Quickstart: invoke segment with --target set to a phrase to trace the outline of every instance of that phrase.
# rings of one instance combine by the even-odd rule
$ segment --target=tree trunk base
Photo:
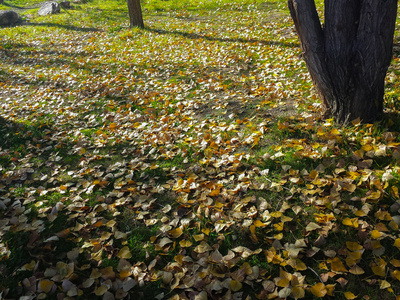
[[[304,58],[314,84],[322,101],[325,117],[333,118],[338,122],[344,124],[358,118],[364,122],[373,122],[382,116],[383,110],[384,84],[386,73],[392,57],[393,38],[397,11],[397,0],[378,1],[374,0],[325,0],[325,24],[323,28],[319,19],[314,0],[289,0],[288,5],[299,39]]]

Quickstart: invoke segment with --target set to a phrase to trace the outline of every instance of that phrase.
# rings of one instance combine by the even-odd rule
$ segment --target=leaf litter
[[[304,66],[286,8],[282,5],[268,6],[240,1],[198,11],[170,9],[164,14],[145,3],[147,30],[127,29],[127,19],[117,20],[123,26],[116,31],[112,18],[105,13],[117,4],[107,2],[83,4],[73,12],[70,28],[26,25],[3,29],[1,48],[0,157],[0,293],[4,299],[88,298],[113,299],[145,298],[164,299],[272,299],[326,297],[348,299],[380,297],[395,298],[399,294],[400,266],[400,202],[398,189],[400,149],[397,113],[397,83],[389,78],[398,71],[395,66],[389,71],[387,105],[393,116],[384,123],[363,125],[354,120],[352,127],[337,128],[333,121],[319,119],[319,107]],[[58,26],[67,20],[61,16],[45,17]],[[79,16],[88,30],[77,30]]]

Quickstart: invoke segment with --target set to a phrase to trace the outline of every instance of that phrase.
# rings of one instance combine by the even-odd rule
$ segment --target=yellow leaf
[[[351,274],[358,275],[364,274],[365,272],[362,268],[355,264],[355,265],[352,266],[349,271]]]
[[[283,278],[287,278],[289,281],[292,280],[293,276],[291,273],[284,271],[281,267],[280,272],[280,277]]]
[[[359,210],[355,212],[355,215],[358,217],[362,217],[367,216],[367,213],[366,212],[362,210]]]
[[[318,176],[318,172],[316,170],[312,170],[309,174],[309,177],[312,179],[314,179]]]
[[[105,224],[106,226],[111,228],[115,226],[116,225],[116,221],[115,220],[111,220],[109,221]]]
[[[314,216],[315,214],[315,220],[319,223],[326,223],[335,219],[334,215],[332,214],[321,214],[323,213],[319,214],[315,213]]]
[[[284,213],[277,211],[275,211],[270,214],[270,215],[275,218],[280,218],[283,214]]]
[[[289,279],[285,278],[279,278],[281,279],[277,280],[276,285],[280,287],[288,287],[290,283]]]
[[[258,241],[258,239],[256,235],[255,230],[256,227],[253,225],[251,225],[249,229],[250,229],[251,236],[249,237],[251,238],[253,242],[257,243]]]
[[[198,253],[204,253],[204,252],[212,250],[212,249],[209,244],[205,243],[207,242],[202,241],[197,247],[195,247],[194,251]]]
[[[242,287],[242,283],[238,282],[240,281],[235,280],[231,280],[230,285],[230,289],[234,292],[235,292],[239,291]]]
[[[117,257],[125,259],[129,259],[133,256],[132,255],[129,248],[127,247],[129,246],[125,246],[118,252]]]
[[[374,263],[373,261],[371,264],[371,268],[375,275],[382,276],[380,277],[385,277],[386,273],[386,266],[387,264],[383,259],[379,258],[380,259],[376,259]]]
[[[179,243],[182,248],[190,247],[192,244],[192,242],[187,240],[181,240]]]
[[[102,268],[100,271],[102,275],[101,276],[104,280],[108,280],[109,279],[113,280],[115,277],[115,272],[113,270],[112,266],[110,266],[108,267]]]
[[[380,283],[380,289],[387,289],[391,287],[391,285],[388,281],[384,280],[381,280]]]
[[[321,262],[319,265],[319,269],[328,270],[328,268],[325,262]]]
[[[361,258],[363,251],[357,251],[353,252],[349,252],[347,258],[352,259],[350,260],[358,261],[360,258],[361,260]]]
[[[381,232],[387,232],[389,231],[385,224],[384,224],[380,222],[381,223],[377,223],[375,227],[376,229],[377,230]]]
[[[381,233],[377,230],[373,230],[371,233],[371,237],[374,239],[379,239],[377,238],[381,237]]]
[[[129,270],[121,270],[121,272],[119,273],[119,277],[122,281],[123,280],[131,275],[131,271]]]
[[[357,298],[357,296],[356,296],[351,292],[349,291],[344,293],[345,298],[349,300]]]
[[[98,261],[100,261],[102,259],[103,253],[103,249],[100,249],[99,251],[92,253],[91,254],[91,259]]]
[[[331,270],[335,272],[347,272],[347,270],[344,266],[340,259],[338,257],[334,257],[334,258],[328,260],[329,263],[331,263]]]
[[[208,228],[204,228],[206,229],[202,229],[202,232],[208,236],[210,233],[210,229]]]
[[[393,277],[394,277],[398,280],[400,281],[400,271],[398,270],[393,271]]]
[[[197,234],[199,235],[194,235],[193,237],[197,242],[200,241],[204,240],[204,236],[205,238],[204,234]]]
[[[34,267],[35,267],[36,263],[33,259],[30,263],[25,264],[22,268],[22,270],[33,271]]]
[[[49,293],[52,289],[54,285],[54,282],[50,280],[45,279],[40,281],[40,286],[41,290],[45,293]]]
[[[306,227],[306,231],[311,231],[321,228],[321,226],[313,222],[310,222]]]
[[[93,269],[92,270],[92,271],[90,275],[90,278],[96,279],[100,277],[101,277],[102,273],[97,270],[99,269],[95,268]]]
[[[183,231],[181,227],[177,227],[179,228],[176,228],[172,230],[168,231],[168,234],[174,238],[176,238],[180,237],[183,233]]]
[[[117,124],[115,123],[111,123],[109,126],[110,129],[114,130],[117,126]]]
[[[397,238],[394,243],[394,246],[398,248],[400,251],[400,238]]]
[[[393,220],[389,222],[389,227],[394,231],[398,231],[399,229],[399,225],[395,222]]]
[[[295,299],[300,299],[305,297],[305,292],[303,288],[299,286],[296,286],[292,288],[292,294]]]
[[[107,291],[108,289],[106,285],[101,285],[101,286],[97,288],[94,292],[95,292],[96,296],[100,296],[104,295]]]
[[[94,224],[92,225],[97,228],[103,226],[103,222],[101,221],[99,221]]]
[[[400,260],[396,259],[392,259],[390,262],[394,267],[400,267]]]
[[[276,252],[273,248],[273,251],[266,250],[265,252],[266,258],[268,262],[272,262],[274,264],[280,264],[283,260],[280,255],[276,255]]]
[[[310,290],[313,295],[320,298],[325,296],[327,292],[327,290],[324,284],[322,283],[318,283],[313,286],[312,286]]]
[[[382,246],[380,242],[380,241],[373,240],[372,242],[371,240],[371,248],[373,249],[377,249],[382,248]]]
[[[220,194],[220,190],[219,189],[215,189],[211,191],[209,195],[212,196],[218,196]]]
[[[344,225],[356,228],[358,228],[358,218],[354,218],[350,219],[351,218],[345,218],[342,222]]]
[[[255,227],[264,227],[268,225],[264,223],[259,220],[255,220],[257,221],[253,221],[255,222],[253,223]]]
[[[291,258],[287,261],[288,265],[289,265],[297,271],[303,271],[307,269],[307,267],[300,259],[296,258]]]
[[[335,289],[336,284],[328,284],[327,286],[326,284],[327,294],[327,295],[332,296],[334,296],[333,293]]]
[[[363,249],[363,246],[356,242],[351,242],[347,241],[346,244],[347,248],[351,251],[357,251]]]
[[[331,131],[331,134],[334,135],[338,135],[341,133],[335,128],[334,127]]]
[[[249,263],[247,262],[246,262],[239,268],[242,270],[244,270],[246,275],[250,275],[254,272],[253,271]]]
[[[275,229],[279,231],[282,231],[283,229],[284,223],[283,222],[279,222],[281,223],[274,224]]]
[[[275,277],[275,282],[277,286],[285,288],[290,286],[290,282],[292,279],[293,275],[287,272],[282,269],[280,271],[280,277],[276,278]]]

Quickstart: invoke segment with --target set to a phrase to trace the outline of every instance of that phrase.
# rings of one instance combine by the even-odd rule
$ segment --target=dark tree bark
[[[143,20],[141,7],[140,0],[127,0],[128,9],[129,13],[130,23],[130,27],[137,27],[144,28],[144,25]]]
[[[298,35],[305,62],[322,102],[325,117],[333,117],[337,122],[345,124],[352,120],[359,118],[364,122],[373,122],[381,116],[383,111],[384,83],[386,74],[392,58],[393,37],[397,12],[397,0],[325,0],[325,23],[322,27],[317,11],[314,0],[288,0],[289,9]]]

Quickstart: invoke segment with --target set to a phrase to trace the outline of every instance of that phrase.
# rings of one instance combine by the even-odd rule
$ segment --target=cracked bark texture
[[[128,9],[130,21],[130,27],[137,27],[144,28],[144,25],[143,20],[141,7],[140,0],[127,0]]]
[[[325,0],[325,21],[322,27],[316,8],[314,0],[288,0],[289,9],[298,35],[303,56],[315,86],[321,99],[325,117],[333,117],[337,122],[345,124],[352,120],[359,118],[364,122],[372,122],[378,119],[382,115],[385,77],[392,58],[393,37],[397,12],[397,0]]]

